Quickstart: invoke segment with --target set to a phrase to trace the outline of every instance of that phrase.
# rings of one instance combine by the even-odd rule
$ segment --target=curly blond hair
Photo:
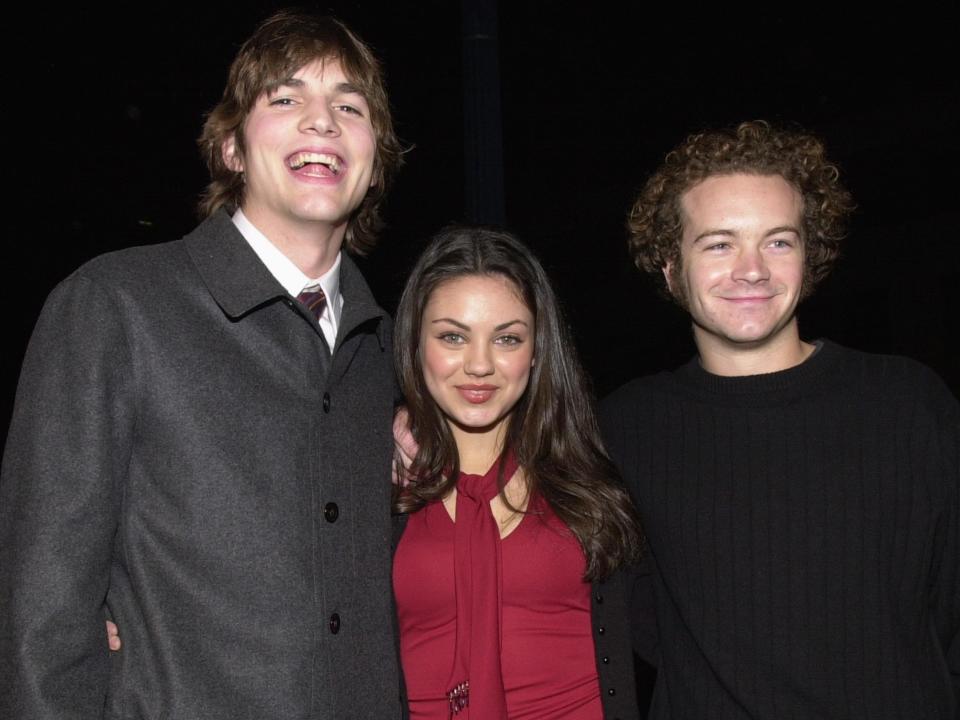
[[[846,221],[853,207],[851,195],[840,185],[838,168],[826,159],[823,143],[812,135],[775,128],[765,121],[748,121],[728,130],[710,131],[692,135],[667,155],[663,164],[647,181],[629,212],[627,224],[629,251],[638,268],[653,274],[662,281],[662,290],[670,295],[662,270],[669,265],[679,271],[681,267],[682,210],[681,199],[688,190],[711,176],[737,174],[780,175],[799,192],[803,201],[802,233],[805,255],[804,279],[802,297],[806,297],[829,272],[838,256],[841,242],[846,232]]]

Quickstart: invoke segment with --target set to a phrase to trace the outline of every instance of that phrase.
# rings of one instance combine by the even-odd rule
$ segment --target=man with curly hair
[[[394,386],[390,319],[377,304],[346,250],[361,254],[371,247],[378,225],[377,206],[401,158],[379,66],[368,47],[336,19],[282,11],[264,22],[237,53],[222,99],[207,119],[200,142],[212,174],[199,227],[179,241],[105,255],[86,264],[53,291],[38,322],[24,364],[0,479],[0,717],[17,720],[112,717],[222,720],[397,718],[401,712],[391,617],[389,483]],[[104,634],[105,607],[122,629],[124,647],[110,656]]]
[[[630,247],[638,266],[662,279],[664,290],[690,314],[698,356],[678,370],[630,382],[604,402],[603,422],[608,445],[638,503],[651,553],[634,586],[635,646],[658,669],[651,718],[796,718],[955,719],[960,695],[960,407],[939,379],[929,369],[904,358],[864,354],[825,340],[802,340],[795,310],[835,262],[851,200],[817,138],[750,121],[731,130],[694,135],[674,150],[643,188],[629,215]]]

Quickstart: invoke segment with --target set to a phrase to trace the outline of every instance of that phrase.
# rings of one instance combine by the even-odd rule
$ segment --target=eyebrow
[[[467,325],[450,318],[438,318],[430,322],[433,324],[445,322],[464,330],[469,331],[471,328]],[[500,331],[506,329],[515,324],[519,324],[528,327],[528,323],[520,319],[515,319],[499,325],[495,326],[494,331]]]
[[[350,82],[340,82],[335,88],[339,93],[346,94],[355,94],[366,97],[360,87]]]
[[[732,237],[737,234],[732,230],[719,228],[705,231],[693,239],[693,245],[707,237],[715,236]],[[791,225],[786,225],[773,228],[764,233],[764,238],[784,232],[792,232],[801,237],[802,237],[800,230],[796,227]]]
[[[334,88],[334,91],[339,94],[355,94],[365,98],[365,96],[360,87],[350,82],[345,81],[337,84]],[[277,84],[277,88],[282,87],[288,87],[297,88],[305,86],[305,81],[301,79],[291,76],[281,81]]]

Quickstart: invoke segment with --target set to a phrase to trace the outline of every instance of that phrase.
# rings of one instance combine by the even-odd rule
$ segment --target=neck
[[[302,272],[309,278],[318,278],[327,272],[333,265],[341,249],[346,228],[346,223],[335,225],[317,222],[286,223],[273,221],[263,213],[258,212],[258,208],[245,206],[241,209],[249,221]]]
[[[774,335],[756,343],[736,343],[709,333],[698,326],[694,324],[694,337],[700,358],[701,366],[708,372],[716,375],[732,377],[765,374],[782,371],[801,364],[813,353],[815,346],[802,341],[799,336],[796,318],[792,318],[789,323]]]
[[[468,474],[483,474],[487,472],[502,452],[504,439],[504,424],[500,423],[495,427],[488,430],[478,431],[471,429],[464,429],[452,423],[451,428],[457,447],[461,472]]]

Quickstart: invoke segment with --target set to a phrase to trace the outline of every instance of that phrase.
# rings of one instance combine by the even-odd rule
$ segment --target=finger
[[[117,625],[111,621],[107,620],[106,623],[107,636],[109,649],[112,651],[118,651],[121,649],[122,645]]]
[[[419,448],[414,438],[410,428],[410,421],[409,414],[405,407],[401,406],[397,410],[394,417],[393,426],[393,431],[395,446],[401,458],[404,462],[404,466],[408,467],[416,455]]]

